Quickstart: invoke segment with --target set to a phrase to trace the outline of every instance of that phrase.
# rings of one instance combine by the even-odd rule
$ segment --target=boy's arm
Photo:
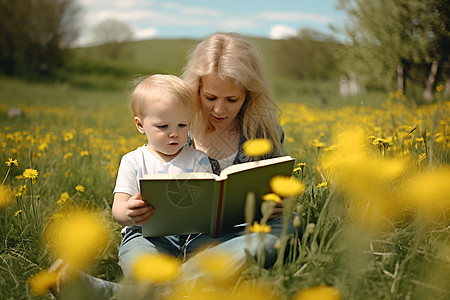
[[[154,209],[141,199],[139,192],[133,196],[125,193],[116,192],[114,195],[114,199],[112,209],[112,213],[116,220],[121,224],[125,226],[141,225],[145,223],[150,220],[153,214]]]

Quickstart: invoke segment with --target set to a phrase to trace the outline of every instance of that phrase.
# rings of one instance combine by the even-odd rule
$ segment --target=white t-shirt
[[[174,158],[168,162],[163,162],[156,157],[143,145],[135,150],[124,155],[121,160],[116,181],[116,184],[113,193],[119,192],[134,195],[139,191],[139,179],[147,174],[168,173],[210,172],[212,171],[208,157],[204,152],[188,147],[183,147],[182,151]]]

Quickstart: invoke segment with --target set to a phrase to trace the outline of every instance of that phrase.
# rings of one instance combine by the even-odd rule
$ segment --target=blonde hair
[[[275,101],[271,85],[264,72],[262,64],[262,58],[256,47],[242,36],[236,33],[214,33],[199,43],[190,54],[188,62],[184,69],[182,77],[185,81],[196,93],[196,102],[201,108],[199,92],[202,76],[209,74],[216,74],[222,79],[231,78],[246,91],[246,100],[237,117],[242,126],[242,133],[246,139],[263,138],[269,139],[274,144],[274,153],[282,153],[281,137],[282,133],[277,121],[279,109]],[[202,140],[208,127],[211,126],[207,117],[200,107],[196,112],[192,127],[193,133],[198,139]]]
[[[194,111],[193,106],[194,93],[190,87],[179,77],[172,75],[167,75],[155,74],[153,75],[141,77],[135,80],[134,85],[135,86],[130,96],[131,108],[135,116],[144,117],[148,102],[154,103],[162,101],[169,101],[184,108],[188,108],[192,112]]]

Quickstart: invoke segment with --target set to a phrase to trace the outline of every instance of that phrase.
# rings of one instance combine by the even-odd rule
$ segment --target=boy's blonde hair
[[[179,77],[173,75],[169,75],[153,74],[155,75],[146,76],[139,78],[135,81],[135,87],[132,92],[130,98],[132,111],[136,117],[145,117],[145,112],[149,101],[154,103],[162,101],[169,101],[184,108],[186,108],[193,113],[194,100],[194,94],[192,89]]]
[[[259,138],[266,138],[272,141],[274,148],[274,153],[282,153],[281,131],[277,121],[279,110],[275,101],[271,85],[264,72],[262,62],[262,58],[256,47],[238,33],[216,33],[211,35],[198,44],[191,53],[182,77],[195,92],[197,103],[200,107],[196,112],[192,126],[193,134],[202,141],[207,129],[211,125],[207,117],[201,108],[199,92],[202,76],[215,73],[222,79],[231,78],[246,91],[246,99],[237,117],[241,123],[244,137],[248,139]]]

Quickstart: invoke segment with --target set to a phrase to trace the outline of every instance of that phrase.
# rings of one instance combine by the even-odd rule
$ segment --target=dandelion
[[[235,280],[238,272],[235,272],[239,267],[233,257],[230,253],[214,251],[206,251],[201,253],[197,257],[196,262],[198,263],[198,267],[207,274],[209,278],[213,279],[214,281],[223,283],[230,282],[230,283]]]
[[[293,297],[293,300],[314,300],[318,299],[323,300],[341,300],[342,298],[340,291],[333,287],[329,286],[321,285],[323,286],[319,286],[306,289],[299,292]]]
[[[50,249],[56,257],[58,257],[75,267],[82,269],[88,265],[98,254],[106,248],[108,242],[110,233],[107,229],[108,225],[102,218],[101,214],[85,210],[73,210],[66,213],[60,218],[53,218],[45,233],[46,240]]]
[[[9,166],[13,166],[11,165],[18,166],[18,162],[17,159],[8,158],[8,159],[9,160],[4,163],[8,165]]]
[[[50,272],[46,270],[45,270],[36,274],[29,278],[28,282],[33,295],[38,296],[43,295],[51,288],[55,286],[56,286],[58,278],[58,273],[56,272]]]
[[[322,188],[327,189],[327,184],[329,184],[325,181],[320,183],[315,187],[319,188],[324,187]]]
[[[131,268],[132,273],[134,278],[138,281],[144,283],[165,283],[175,279],[180,275],[179,268],[180,270],[181,263],[176,259],[167,255],[159,254],[153,254],[145,253],[147,254],[142,254],[136,258]]]
[[[10,204],[13,200],[13,194],[11,188],[7,186],[0,186],[0,210]]]
[[[303,173],[303,170],[306,165],[306,163],[298,163],[296,169],[295,167],[293,171],[295,172],[302,171]]]
[[[15,212],[14,215],[16,217],[23,212],[21,211],[23,210],[19,210]]]
[[[48,148],[48,144],[46,143],[42,143],[38,146],[38,150],[42,152],[46,151]]]
[[[63,160],[66,160],[72,157],[73,155],[74,154],[70,152],[66,152],[68,153],[65,153],[63,158],[65,159]]]
[[[273,147],[272,143],[267,139],[250,139],[252,140],[248,140],[242,145],[243,149],[246,156],[253,157],[258,157],[262,156],[271,152]]]
[[[436,91],[439,92],[443,91],[444,87],[444,85],[443,84],[439,84],[436,88]]]
[[[81,151],[80,153],[80,157],[84,157],[89,155],[89,152],[85,150],[86,151]]]
[[[260,233],[269,233],[271,231],[271,227],[268,225],[260,224],[256,221],[255,220],[252,226],[250,226],[250,230],[251,232]]]
[[[73,139],[73,134],[69,132],[68,132],[64,134],[64,141],[68,141]]]
[[[25,171],[23,173],[23,177],[27,179],[31,179],[32,180],[37,178],[38,176],[38,171],[34,169],[28,168],[29,169],[25,169]]]
[[[15,193],[15,196],[18,197],[23,196],[26,192],[26,185],[20,185],[17,189]]]
[[[58,199],[57,204],[61,206],[65,204],[70,198],[69,194],[66,192],[62,192],[64,193],[61,193],[59,200]]]
[[[296,196],[300,194],[305,190],[305,186],[297,179],[293,177],[277,175],[271,178],[269,183],[271,188],[273,192],[283,197]]]
[[[273,201],[277,203],[280,203],[281,201],[281,199],[277,194],[273,193],[268,193],[270,194],[266,194],[262,196],[262,199],[266,201]]]
[[[77,185],[75,188],[78,192],[83,193],[85,191],[85,187],[81,185]]]

